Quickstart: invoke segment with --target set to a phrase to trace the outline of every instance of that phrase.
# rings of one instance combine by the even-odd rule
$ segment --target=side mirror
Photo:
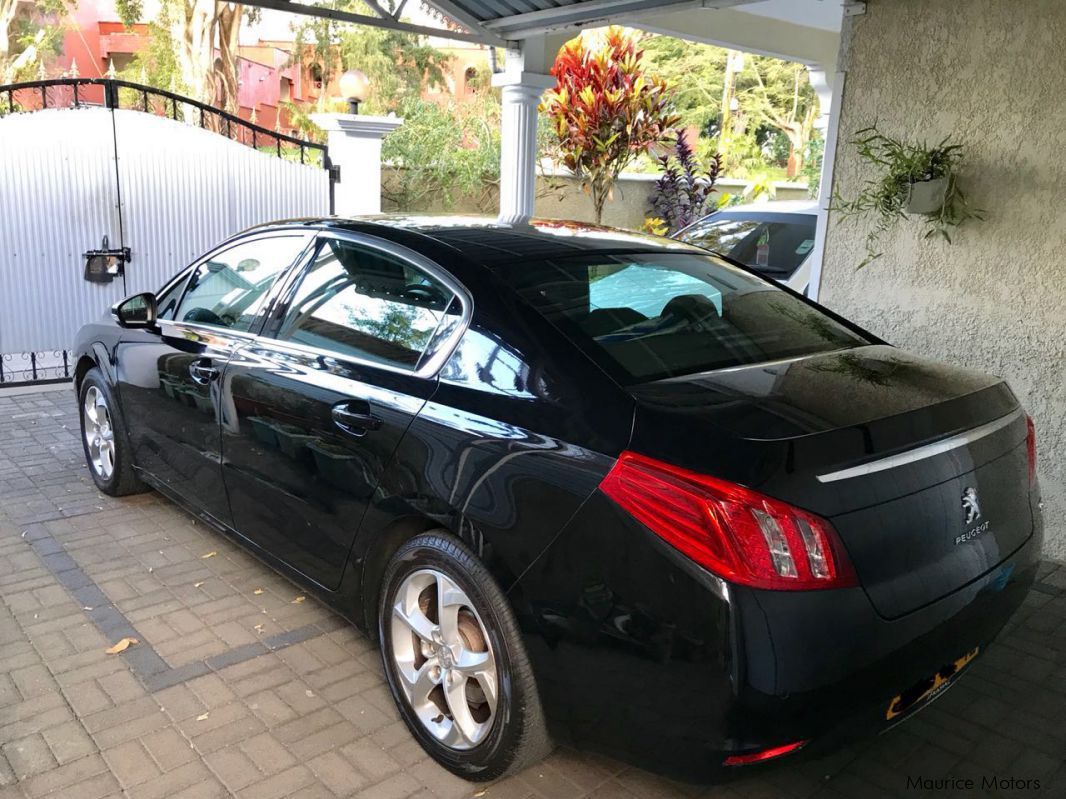
[[[112,307],[112,315],[120,326],[128,328],[147,328],[155,325],[157,316],[157,303],[155,295],[150,292],[146,292],[128,297]]]

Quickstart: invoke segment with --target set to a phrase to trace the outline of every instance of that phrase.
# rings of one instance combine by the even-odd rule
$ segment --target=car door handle
[[[335,424],[344,431],[352,435],[361,436],[368,432],[380,429],[382,425],[382,419],[370,412],[369,403],[365,402],[345,403],[333,407],[331,413]]]
[[[206,386],[219,377],[219,370],[211,365],[209,360],[199,360],[191,363],[188,370],[191,378],[195,383]]]

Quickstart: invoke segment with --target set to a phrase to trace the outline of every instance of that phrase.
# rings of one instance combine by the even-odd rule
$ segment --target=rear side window
[[[585,256],[519,264],[497,273],[524,298],[622,383],[633,383],[860,346],[869,342],[797,298],[770,283],[710,256],[666,252],[659,254]]]
[[[683,232],[680,239],[727,256],[771,278],[783,280],[792,275],[806,259],[814,247],[816,219],[813,215],[791,214],[762,219],[752,218],[725,218],[715,215]]]

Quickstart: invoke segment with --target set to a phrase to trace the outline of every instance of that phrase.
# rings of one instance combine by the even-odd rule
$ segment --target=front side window
[[[213,255],[193,271],[185,294],[174,316],[177,321],[195,323],[247,332],[261,316],[273,285],[302,252],[308,241],[304,235],[262,238],[238,244],[222,252]]]
[[[867,341],[808,304],[770,283],[709,255],[664,252],[651,254],[583,256],[519,264],[498,273],[530,304],[567,335],[594,360],[624,383],[635,383],[864,345]]]
[[[816,216],[801,214],[785,214],[760,219],[746,213],[741,218],[729,218],[728,213],[714,215],[682,232],[681,239],[729,257],[768,277],[782,281],[792,275],[806,259],[814,248]]]
[[[354,243],[327,238],[296,288],[277,334],[280,339],[380,364],[415,369],[443,320],[456,315],[459,304],[452,291],[437,279],[398,257]]]

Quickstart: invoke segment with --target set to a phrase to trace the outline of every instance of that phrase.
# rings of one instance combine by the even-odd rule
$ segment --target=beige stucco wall
[[[967,146],[969,155],[962,186],[974,204],[989,211],[988,221],[960,231],[955,244],[921,240],[917,223],[905,225],[884,239],[885,257],[859,272],[866,229],[862,223],[830,221],[821,300],[895,344],[920,353],[1005,376],[1032,415],[1038,428],[1039,472],[1046,499],[1047,555],[1066,561],[1066,384],[1066,209],[1060,195],[1066,180],[1066,96],[1066,4],[1058,0],[968,0],[964,4],[937,0],[870,0],[866,15],[846,19],[842,67],[847,73],[834,187],[847,198],[869,175],[845,141],[854,131],[877,121],[885,132],[934,143],[949,134]]]
[[[590,222],[595,218],[591,197],[583,191],[579,181],[568,175],[554,176],[550,183],[542,177],[538,177],[538,196],[536,202],[536,213],[539,217]],[[605,207],[603,224],[634,230],[640,229],[644,222],[650,205],[649,201],[657,176],[640,174],[623,175],[616,185],[613,199]],[[429,197],[412,208],[399,208],[383,195],[383,209],[388,212],[411,212],[477,214],[495,214],[498,209],[498,189],[492,187],[476,196],[460,196],[449,199],[441,197]],[[775,199],[779,201],[808,199],[807,185],[781,182],[775,185]],[[745,181],[722,180],[716,185],[720,193],[742,194],[746,185]],[[404,179],[403,170],[386,170],[383,174],[383,181],[387,183]]]

